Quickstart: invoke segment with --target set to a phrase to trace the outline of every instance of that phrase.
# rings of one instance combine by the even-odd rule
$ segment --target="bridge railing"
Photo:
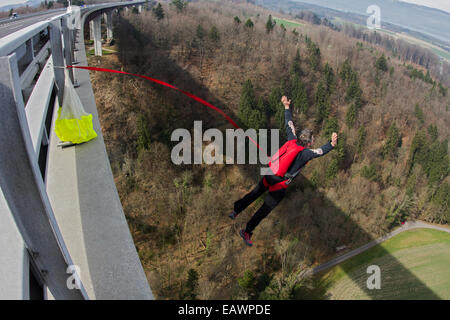
[[[79,28],[74,27],[74,12],[66,12],[44,21],[39,22],[0,39],[0,97],[3,110],[0,119],[0,187],[24,241],[28,251],[33,253],[30,258],[37,269],[44,285],[48,286],[56,299],[87,299],[88,295],[81,282],[79,290],[69,290],[65,281],[68,277],[66,271],[73,263],[58,226],[45,187],[45,170],[46,154],[42,151],[47,149],[52,112],[56,98],[62,106],[65,79],[64,66],[76,64],[74,60],[75,40]],[[82,8],[80,14],[88,15],[99,10],[145,3],[142,1],[101,4]],[[72,70],[68,70],[71,81],[76,85]]]

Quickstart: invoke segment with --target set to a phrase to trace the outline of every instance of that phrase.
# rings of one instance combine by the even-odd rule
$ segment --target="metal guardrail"
[[[44,21],[39,22],[0,39],[0,95],[7,110],[2,116],[9,114],[10,120],[5,117],[2,122],[15,122],[17,128],[15,136],[9,139],[17,139],[17,146],[22,146],[28,160],[19,157],[16,164],[24,174],[28,173],[29,181],[19,181],[24,184],[24,188],[29,188],[26,195],[7,191],[15,188],[12,173],[5,171],[8,158],[3,149],[8,147],[11,141],[2,145],[0,175],[10,179],[0,179],[1,191],[9,196],[11,211],[29,252],[34,252],[33,263],[40,268],[40,277],[48,280],[46,284],[57,299],[89,298],[82,284],[79,290],[68,290],[65,282],[61,283],[62,279],[67,279],[66,269],[73,263],[60,231],[45,188],[45,169],[39,168],[39,159],[42,146],[48,144],[48,129],[46,122],[55,97],[62,106],[65,77],[63,66],[74,64],[74,51],[77,28],[71,28],[75,16],[67,12]],[[80,20],[84,23],[85,17],[99,10],[142,4],[146,1],[134,1],[103,4],[82,8],[80,13],[85,16]],[[24,209],[20,210],[20,205],[12,205],[21,201],[30,208],[36,208],[29,212]],[[74,82],[72,70],[70,68],[70,79]],[[6,133],[10,129],[2,124]],[[21,197],[31,197],[26,201]],[[35,228],[40,225],[40,233]],[[47,277],[52,271],[52,278]],[[17,113],[16,117],[11,115]]]

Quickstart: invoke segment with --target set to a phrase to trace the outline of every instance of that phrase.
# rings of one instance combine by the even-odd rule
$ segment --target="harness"
[[[277,177],[288,178],[283,180],[272,185],[268,182],[266,177],[263,178],[263,182],[264,186],[269,188],[269,192],[278,191],[276,190],[286,189],[295,177],[301,171],[299,170],[292,175],[288,173],[286,173],[298,154],[305,149],[304,147],[297,145],[296,140],[292,139],[285,143],[274,155],[269,163],[269,166]]]

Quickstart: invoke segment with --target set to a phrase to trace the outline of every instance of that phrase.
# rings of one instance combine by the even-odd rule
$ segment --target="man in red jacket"
[[[287,137],[287,141],[271,159],[269,166],[275,175],[265,175],[255,188],[241,199],[235,202],[234,207],[234,211],[228,216],[232,219],[235,219],[237,215],[241,212],[266,191],[269,190],[263,204],[250,220],[247,224],[245,229],[240,230],[240,235],[246,244],[250,246],[253,244],[251,239],[252,233],[255,228],[280,202],[284,198],[287,187],[299,172],[302,167],[306,165],[308,161],[326,154],[336,146],[338,137],[337,133],[333,133],[330,141],[319,149],[309,149],[314,142],[314,137],[311,129],[303,129],[297,137],[289,107],[291,101],[284,95],[281,100],[285,108],[285,122]]]

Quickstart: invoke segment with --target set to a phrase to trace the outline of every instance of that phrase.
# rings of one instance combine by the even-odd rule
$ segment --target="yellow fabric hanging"
[[[71,119],[61,119],[61,106],[58,110],[58,117],[55,124],[55,132],[58,137],[61,141],[69,141],[76,144],[86,142],[98,136],[97,135],[93,128],[92,114],[82,115],[80,119],[73,118]]]
[[[66,142],[71,142],[75,144],[86,142],[98,136],[97,135],[93,128],[93,119],[92,114],[87,113],[84,109],[82,103],[71,82],[67,69],[65,69],[65,80],[63,100],[63,105],[58,110],[58,116],[55,122],[55,133],[60,140]]]

